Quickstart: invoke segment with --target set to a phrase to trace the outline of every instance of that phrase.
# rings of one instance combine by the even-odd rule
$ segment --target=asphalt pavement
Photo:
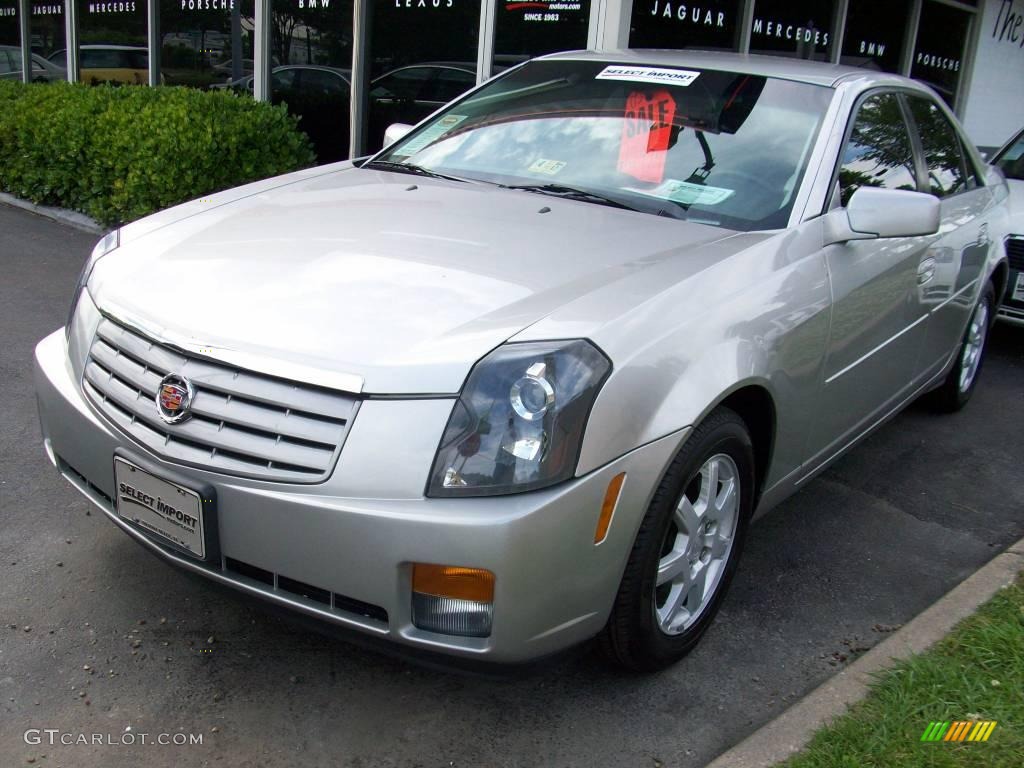
[[[30,376],[33,344],[64,322],[72,285],[96,237],[0,205],[0,703],[0,765],[91,766],[444,766],[701,766],[772,718],[934,601],[1024,534],[1024,328],[997,325],[974,400],[962,413],[942,417],[914,405],[794,497],[755,524],[735,581],[719,617],[696,651],[671,670],[645,678],[609,671],[589,647],[529,673],[497,680],[432,670],[321,635],[165,565],[122,534],[53,471],[43,454]]]

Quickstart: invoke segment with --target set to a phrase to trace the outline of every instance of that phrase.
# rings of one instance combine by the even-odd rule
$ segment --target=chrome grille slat
[[[155,343],[105,318],[91,347],[82,387],[93,403],[132,438],[160,456],[226,473],[291,482],[317,482],[333,468],[359,401],[353,396],[296,384],[190,357],[172,348]],[[154,400],[161,378],[171,372],[189,377],[196,389],[189,419],[169,426],[160,418]]]
[[[306,442],[319,443],[331,449],[336,438],[339,427],[344,427],[344,420],[328,420],[322,417],[311,417],[296,411],[287,411],[274,406],[267,406],[205,390],[200,390],[193,401],[192,410],[194,414],[216,421],[225,421],[244,428],[271,432],[277,435]],[[152,369],[146,369],[127,356],[120,354],[105,341],[99,340],[92,347],[91,358],[103,368],[141,390],[150,398],[155,398],[162,376]]]
[[[343,395],[289,383],[183,355],[176,350],[152,342],[104,318],[98,329],[98,336],[120,351],[154,369],[162,376],[172,371],[186,376],[198,387],[238,396],[277,407],[329,418],[338,418],[339,399],[353,401]]]
[[[1006,249],[1009,261],[1009,265],[1012,269],[1024,271],[1024,238],[1018,237],[1009,237],[1006,242]]]

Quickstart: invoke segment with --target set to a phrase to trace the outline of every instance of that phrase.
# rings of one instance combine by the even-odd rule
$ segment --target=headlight
[[[81,294],[87,284],[92,271],[96,263],[100,258],[118,247],[120,243],[120,229],[115,229],[107,234],[97,243],[83,267],[75,287],[65,327],[66,336],[70,334],[71,322]]]
[[[435,458],[427,496],[440,497],[498,495],[542,488],[572,477],[575,470],[586,421],[599,388],[612,368],[604,354],[586,340],[545,342],[509,343],[495,350],[475,365],[453,410]]]

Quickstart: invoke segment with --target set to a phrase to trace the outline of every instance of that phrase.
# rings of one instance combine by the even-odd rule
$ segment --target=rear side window
[[[460,96],[475,85],[475,74],[452,68],[441,68],[437,73],[434,79],[430,82],[421,98],[428,101],[449,102]]]
[[[310,91],[325,95],[342,95],[346,90],[346,83],[339,77],[327,71],[307,69],[302,72],[300,79],[300,86],[302,91]]]
[[[13,63],[6,50],[0,50],[0,74],[8,73],[16,70],[13,69],[12,65]]]
[[[433,74],[431,69],[426,67],[411,67],[396,71],[379,79],[375,84],[370,95],[375,98],[395,98],[408,101],[417,99],[420,93]]]
[[[1024,130],[1016,138],[1016,140],[1007,146],[993,161],[1009,179],[1024,180]]]
[[[847,205],[854,192],[864,186],[890,189],[917,190],[912,144],[898,97],[893,93],[871,96],[862,103],[858,111],[852,131],[842,156],[838,182],[842,206]]]
[[[936,104],[926,98],[913,96],[907,99],[920,137],[927,167],[929,191],[940,198],[956,194],[974,186],[974,179],[968,177],[961,144],[956,129]]]

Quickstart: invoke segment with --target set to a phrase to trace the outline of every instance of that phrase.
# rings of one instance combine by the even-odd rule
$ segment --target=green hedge
[[[107,225],[125,223],[160,209],[226,188],[311,165],[315,159],[311,144],[284,108],[225,91],[202,91],[178,87],[92,87],[62,83],[26,85],[0,80],[0,189],[34,202],[79,210]]]

